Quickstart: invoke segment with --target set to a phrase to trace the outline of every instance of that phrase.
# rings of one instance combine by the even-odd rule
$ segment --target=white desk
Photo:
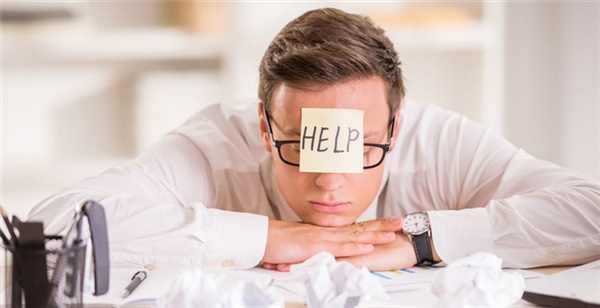
[[[395,292],[388,292],[393,301],[386,303],[377,303],[377,306],[400,307],[422,307],[435,305],[437,298],[427,290],[421,290],[417,291]],[[283,289],[279,289],[286,299],[286,307],[294,308],[305,307],[302,297],[287,290]],[[121,275],[113,275],[111,281],[111,293],[115,292],[119,294],[127,283],[125,278],[123,273],[134,272],[132,268],[131,270],[122,270]],[[571,266],[559,266],[557,267],[546,267],[531,269],[531,271],[545,275],[554,274],[565,270],[571,268]],[[5,274],[5,267],[3,264],[0,268],[0,290],[4,291],[6,287]],[[106,308],[106,305],[96,305],[104,301],[100,298],[96,298],[90,294],[86,294],[86,299],[92,298],[94,304],[84,306],[95,307],[101,306]],[[521,300],[514,305],[514,307],[530,307],[534,305]],[[0,292],[0,305],[5,304],[5,299],[4,292]]]
[[[285,298],[286,306],[294,308],[305,307],[304,298],[297,289],[304,287],[301,278],[296,278],[287,273],[282,273],[274,271],[267,271],[263,269],[254,269],[249,272],[265,276],[265,272],[269,274],[274,280],[272,284],[273,288]],[[438,300],[430,291],[421,288],[413,291],[388,291],[392,301],[381,302],[375,301],[369,306],[376,307],[430,307],[435,305]],[[119,301],[119,296],[133,273],[135,273],[135,269],[120,269],[111,271],[111,289],[108,295],[101,297],[94,297],[90,295],[86,295],[86,303],[94,303],[93,307],[98,307],[98,303],[105,303],[115,301]],[[175,271],[170,272],[166,272],[161,269],[153,274],[152,271],[147,279],[131,296],[127,301],[143,299],[142,293],[148,293],[158,295],[155,293],[169,287],[170,283],[166,286],[163,284],[156,285],[157,280],[169,280],[174,279],[183,271],[188,270],[184,268],[179,273]],[[534,269],[533,272],[545,275],[555,273],[571,267],[548,267],[544,268]],[[520,301],[513,306],[517,307],[534,306],[524,301]],[[276,281],[284,281],[286,284],[280,284]],[[154,282],[155,285],[150,285]]]

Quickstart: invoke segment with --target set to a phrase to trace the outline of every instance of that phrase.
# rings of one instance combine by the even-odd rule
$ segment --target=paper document
[[[123,291],[132,279],[132,276],[140,269],[125,268],[111,269],[110,276],[110,285],[109,292],[101,296],[95,296],[89,293],[85,293],[83,300],[86,307],[153,307],[157,305],[159,299],[163,298],[170,289],[173,284],[181,275],[194,269],[190,267],[172,267],[167,268],[157,268],[149,271],[148,276],[128,297],[122,298]],[[272,283],[272,276],[244,271],[231,272],[220,270],[219,271],[206,269],[201,271],[208,274],[220,274],[235,273],[236,277],[255,283],[257,286],[264,289]]]
[[[372,272],[372,274],[378,277],[382,282],[386,291],[388,292],[409,291],[426,289],[430,288],[436,272],[445,267],[439,266],[418,266],[407,269],[379,272]],[[511,269],[505,269],[502,271],[509,272],[518,271],[525,279],[542,277],[544,275],[532,271]]]
[[[394,298],[394,293],[402,293],[408,291],[428,291],[431,287],[435,273],[444,266],[418,266],[410,268],[399,270],[376,272],[370,272],[381,281],[386,291]],[[302,301],[306,294],[304,283],[304,277],[286,272],[280,272],[272,270],[268,270],[258,267],[248,270],[257,273],[270,275],[273,280],[272,285],[286,292],[285,297],[287,301],[295,302]],[[518,271],[525,279],[541,277],[545,275],[534,272],[525,270],[505,269],[503,271]]]
[[[431,266],[429,267],[415,267],[407,269],[390,271],[376,272],[370,272],[383,283],[384,289],[388,292],[417,290],[422,289],[426,289],[430,287],[433,280],[433,276],[437,269],[444,267]],[[303,282],[303,277],[289,273],[266,270],[258,267],[250,270],[257,273],[268,274],[273,278],[273,285],[297,294],[301,296],[305,296],[305,292]]]
[[[426,289],[431,286],[435,272],[444,267],[432,266],[421,266],[419,267],[414,267],[407,269],[389,271],[379,272],[372,272],[372,274],[379,278],[387,292],[404,291],[409,291],[413,290]]]
[[[121,296],[123,291],[138,269],[116,269],[112,268],[111,272],[109,293],[101,296],[95,296],[89,293],[84,293],[84,302],[86,307],[127,307],[140,306],[149,307],[156,306],[157,300],[163,297],[170,288],[175,280],[185,271],[189,272],[190,268],[158,268],[150,271],[149,275],[135,290],[131,295],[124,299]],[[381,272],[371,272],[372,275],[381,281],[385,289],[394,301],[402,299],[406,301],[407,294],[422,294],[418,292],[429,292],[435,273],[443,267],[430,266],[428,267],[415,267],[407,269]],[[252,280],[262,287],[272,286],[283,295],[287,302],[305,303],[306,293],[304,282],[304,276],[287,272],[280,272],[257,267],[252,269],[237,272],[238,275],[244,273],[252,276]],[[534,272],[523,270],[511,270],[505,269],[505,271],[519,271],[525,279],[545,276]]]
[[[122,298],[123,291],[130,282],[132,277],[139,269],[123,268],[116,269],[112,268],[110,274],[110,285],[109,292],[101,296],[95,296],[89,293],[84,293],[84,303],[86,307],[113,307],[136,306],[155,306],[156,300],[166,294],[171,284],[186,268],[160,268],[150,271],[148,276],[127,298]]]

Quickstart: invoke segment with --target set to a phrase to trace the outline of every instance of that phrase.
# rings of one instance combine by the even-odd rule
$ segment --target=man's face
[[[303,222],[324,226],[339,226],[353,223],[367,208],[377,194],[382,178],[383,164],[373,169],[367,169],[362,173],[355,174],[347,173],[316,173],[300,172],[298,167],[286,164],[280,159],[276,148],[271,145],[264,115],[259,107],[261,136],[266,149],[272,153],[279,188],[286,201]],[[325,87],[314,87],[308,90],[295,88],[282,84],[274,93],[272,99],[272,107],[269,113],[274,140],[300,140],[301,114],[303,108],[335,108],[358,109],[364,111],[364,143],[386,144],[390,142],[388,125],[389,109],[386,99],[386,89],[384,81],[379,76],[351,81]]]

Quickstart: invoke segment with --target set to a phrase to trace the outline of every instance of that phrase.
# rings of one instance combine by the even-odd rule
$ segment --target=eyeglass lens
[[[375,146],[364,145],[363,152],[363,167],[368,167],[376,165],[382,160],[385,155],[385,151],[383,148]],[[282,159],[290,163],[296,165],[300,163],[300,143],[286,143],[280,145],[280,151]]]

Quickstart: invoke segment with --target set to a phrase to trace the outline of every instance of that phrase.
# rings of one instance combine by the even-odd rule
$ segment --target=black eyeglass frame
[[[283,162],[289,165],[298,167],[301,165],[294,163],[290,162],[283,158],[281,151],[281,146],[288,144],[300,144],[301,140],[275,140],[273,136],[273,132],[272,127],[270,121],[270,117],[263,104],[263,111],[266,120],[269,136],[272,146],[276,147],[280,158]],[[386,144],[364,143],[363,146],[371,146],[381,148],[384,152],[384,153],[378,163],[371,166],[363,166],[363,169],[370,169],[378,167],[384,161],[385,157],[391,148],[391,142]],[[390,142],[393,137],[395,121],[395,114],[390,122],[391,126],[389,138]]]

